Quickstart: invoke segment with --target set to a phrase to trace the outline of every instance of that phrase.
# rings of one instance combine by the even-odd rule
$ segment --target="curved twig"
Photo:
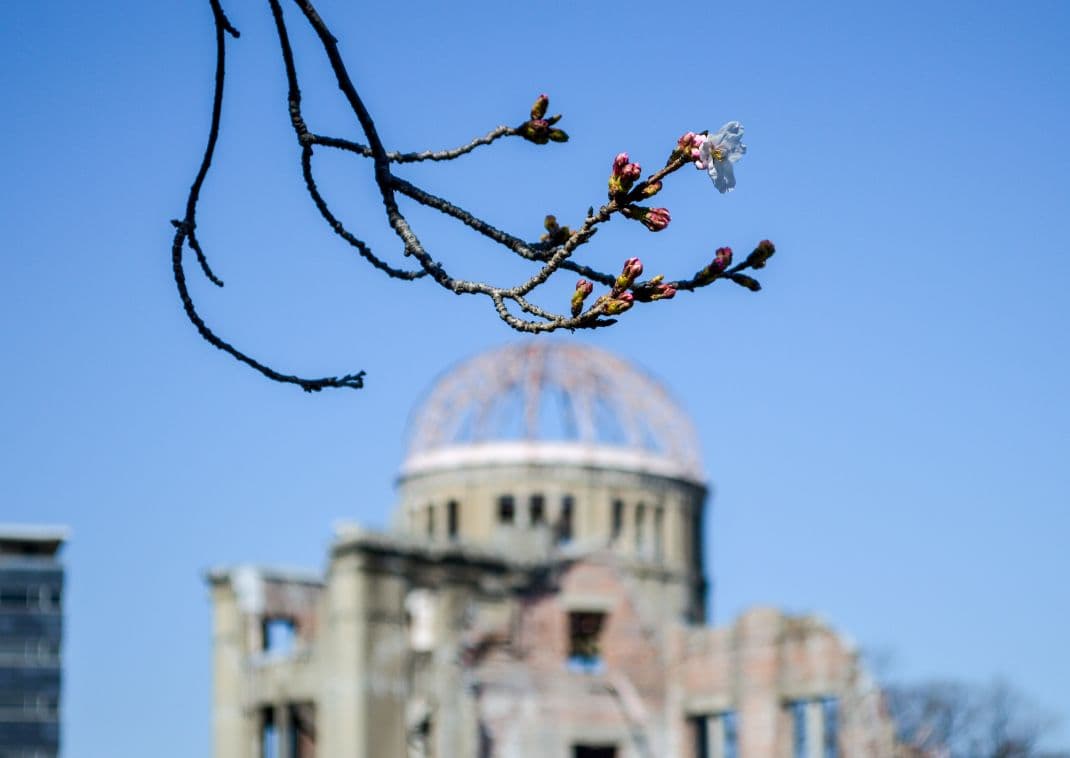
[[[462,146],[448,150],[402,153],[391,151],[386,153],[388,160],[395,163],[411,163],[425,161],[441,161],[452,160],[471,152],[481,146],[489,145],[501,137],[518,135],[518,129],[502,125]],[[367,145],[344,139],[309,133],[306,139],[313,144],[339,148],[367,157],[374,157],[371,148]]]
[[[740,271],[747,268],[761,268],[774,251],[770,242],[763,242],[744,262],[720,271],[724,255],[688,279],[667,282],[661,277],[638,283],[624,274],[616,276],[573,261],[570,257],[616,214],[639,220],[655,231],[665,225],[655,226],[648,215],[652,209],[636,206],[659,191],[661,180],[690,162],[681,148],[675,151],[666,165],[633,187],[610,184],[610,202],[589,210],[581,226],[572,232],[549,222],[542,242],[528,242],[504,231],[452,203],[392,174],[391,164],[452,160],[506,136],[520,136],[537,144],[568,139],[567,135],[534,131],[536,123],[545,130],[561,116],[542,119],[548,99],[541,95],[532,109],[532,120],[519,127],[501,126],[455,149],[404,153],[387,151],[342,59],[337,42],[309,0],[293,0],[319,40],[341,92],[363,131],[367,144],[310,132],[303,119],[297,69],[280,0],[268,0],[277,30],[287,81],[290,119],[300,147],[301,172],[311,199],[330,228],[372,265],[395,279],[411,280],[426,276],[454,294],[479,294],[489,297],[499,318],[515,330],[531,333],[606,327],[616,322],[610,316],[623,312],[634,302],[649,302],[704,287],[724,277],[748,289],[757,290],[760,284]],[[214,153],[219,134],[225,73],[225,35],[239,36],[220,8],[220,0],[210,0],[216,29],[217,59],[211,123],[202,163],[189,192],[184,219],[174,221],[176,232],[171,252],[175,279],[186,314],[205,340],[274,380],[296,384],[309,392],[329,387],[362,387],[364,372],[338,377],[311,379],[282,374],[242,353],[210,330],[195,309],[187,287],[182,256],[186,246],[193,250],[208,280],[221,287],[223,283],[213,274],[196,234],[196,205]],[[373,160],[374,177],[389,225],[402,242],[404,255],[416,258],[419,270],[397,269],[375,255],[369,246],[346,228],[321,194],[312,169],[315,145],[342,150]],[[454,219],[524,259],[541,265],[527,280],[510,288],[452,277],[424,246],[399,207],[398,193]],[[557,314],[531,302],[527,297],[559,270],[570,270],[611,289],[583,312],[576,313],[592,287],[581,282],[571,301],[574,315]],[[511,311],[510,302],[532,319],[524,318]]]
[[[209,170],[218,138],[222,108],[225,71],[226,33],[236,38],[240,35],[226,17],[218,0],[210,0],[216,32],[216,65],[212,112],[208,137],[201,164],[188,196],[184,219],[171,221],[177,230],[172,245],[172,262],[174,277],[185,312],[203,339],[271,379],[278,382],[296,384],[309,392],[331,387],[359,388],[363,386],[364,371],[337,377],[310,379],[280,373],[250,357],[216,335],[205,323],[195,308],[188,290],[183,264],[183,252],[187,243],[199,252],[200,246],[194,242],[195,214],[200,191]],[[198,253],[199,260],[204,254]]]

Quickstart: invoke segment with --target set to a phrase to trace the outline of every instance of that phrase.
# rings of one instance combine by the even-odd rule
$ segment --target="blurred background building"
[[[774,608],[756,608],[729,622],[709,627],[703,539],[708,491],[696,429],[660,383],[615,356],[587,346],[542,341],[507,347],[468,360],[440,378],[410,419],[410,447],[399,473],[397,505],[389,532],[339,524],[324,574],[248,564],[209,572],[214,611],[214,747],[217,758],[476,756],[576,758],[771,758],[899,755],[881,696],[852,646],[819,618],[788,615]]]
[[[59,754],[61,681],[62,611],[64,570],[57,555],[67,538],[67,529],[60,527],[0,525],[0,758],[53,758]]]

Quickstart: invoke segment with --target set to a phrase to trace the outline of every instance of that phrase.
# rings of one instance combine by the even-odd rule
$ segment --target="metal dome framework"
[[[627,460],[641,468],[652,467],[698,481],[704,479],[698,436],[692,422],[659,381],[613,354],[585,345],[553,341],[510,345],[475,356],[442,375],[410,419],[410,445],[403,470],[422,467],[419,463],[442,458],[444,452],[464,450],[502,450],[509,447],[534,455],[540,450],[569,451],[586,460]]]

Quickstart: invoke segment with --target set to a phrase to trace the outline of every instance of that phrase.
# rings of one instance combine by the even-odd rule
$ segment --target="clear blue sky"
[[[450,166],[415,167],[404,173],[509,228],[534,237],[545,212],[572,223],[602,198],[610,159],[620,149],[652,167],[682,132],[743,120],[750,152],[737,167],[738,190],[721,197],[703,175],[687,170],[662,194],[674,224],[656,237],[622,221],[601,234],[585,256],[608,267],[633,254],[670,275],[695,270],[723,243],[742,249],[767,236],[779,245],[758,295],[728,285],[628,313],[617,328],[576,337],[622,353],[661,376],[697,419],[715,492],[709,544],[717,619],[761,602],[820,612],[864,646],[894,651],[899,675],[984,680],[1002,673],[1050,710],[1070,715],[1070,549],[1070,261],[1067,254],[1070,157],[1070,6],[1063,2],[829,3],[361,3],[320,0],[390,148],[453,146],[502,122],[519,123],[537,92],[548,91],[573,141],[540,148],[515,140]],[[514,338],[483,300],[457,298],[429,284],[392,283],[360,262],[324,228],[302,187],[285,106],[283,76],[265,1],[225,0],[243,39],[231,44],[233,75],[218,163],[205,191],[199,231],[227,288],[213,291],[190,269],[200,307],[223,335],[281,368],[315,375],[367,369],[367,389],[310,395],[262,379],[200,341],[180,310],[170,273],[170,230],[200,157],[209,111],[213,34],[207,2],[5,3],[0,11],[1,185],[0,317],[4,344],[0,389],[0,520],[70,523],[65,729],[67,756],[184,758],[207,754],[210,734],[210,616],[201,572],[211,565],[251,560],[321,567],[334,519],[384,523],[412,402],[440,370],[462,357]],[[321,160],[325,186],[348,221],[389,258],[399,251],[377,207],[368,163],[342,156]],[[417,229],[462,274],[520,275],[495,249],[417,210]],[[310,120],[317,130],[358,137],[305,33],[297,38]]]

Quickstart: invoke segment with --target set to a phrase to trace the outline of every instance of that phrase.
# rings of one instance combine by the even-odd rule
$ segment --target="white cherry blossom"
[[[697,168],[707,171],[715,186],[722,194],[731,191],[735,186],[735,181],[733,164],[745,154],[746,146],[742,143],[743,127],[739,121],[730,121],[715,133],[708,136],[698,149],[699,156],[694,162]]]

